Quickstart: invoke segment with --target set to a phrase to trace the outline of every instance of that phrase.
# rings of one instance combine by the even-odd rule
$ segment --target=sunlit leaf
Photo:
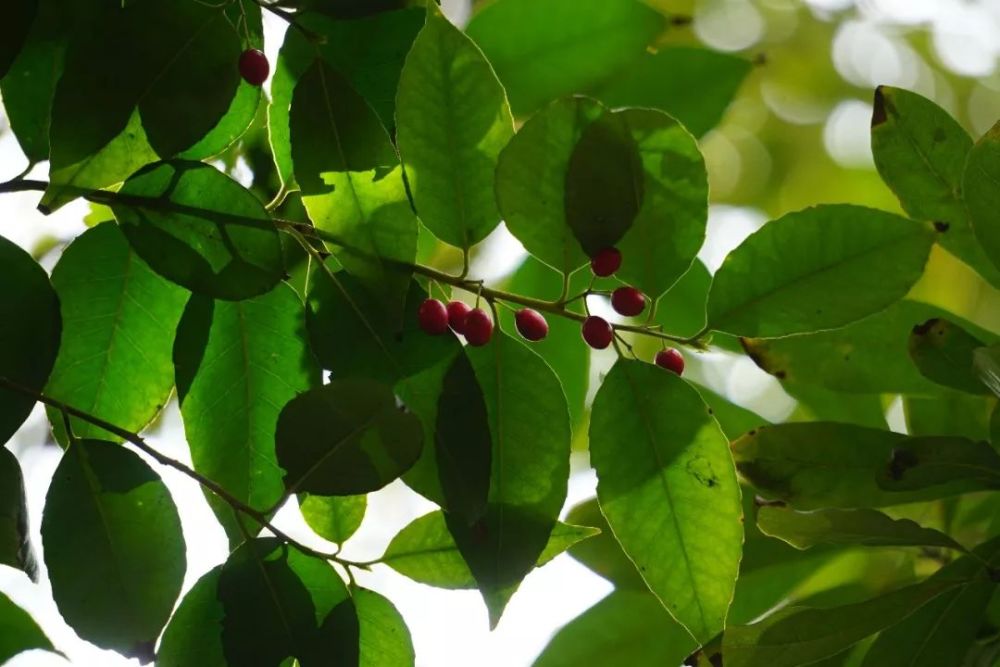
[[[367,499],[366,495],[348,496],[322,496],[306,494],[299,494],[299,505],[301,513],[309,527],[321,537],[337,544],[341,544],[352,536],[361,524],[367,507]]]
[[[415,663],[415,655],[409,631],[402,616],[388,599],[373,591],[362,588],[354,587],[351,592],[359,623],[359,667],[412,667]]]

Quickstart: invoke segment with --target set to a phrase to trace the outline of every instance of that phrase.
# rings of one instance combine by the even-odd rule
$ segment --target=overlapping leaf
[[[12,601],[8,596],[0,592],[0,626],[5,630],[0,636],[0,661],[6,662],[15,656],[25,651],[36,649],[55,651],[51,642],[32,617]]]
[[[963,193],[975,236],[987,256],[996,268],[1000,269],[1000,223],[997,222],[996,213],[1000,204],[1000,149],[1000,121],[976,142],[969,154],[962,181]]]
[[[37,581],[38,575],[37,564],[29,533],[27,506],[25,495],[24,481],[20,466],[15,456],[7,448],[0,447],[0,564],[22,570],[33,580]]]

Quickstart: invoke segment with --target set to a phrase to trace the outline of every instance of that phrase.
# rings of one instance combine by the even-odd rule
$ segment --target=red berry
[[[678,350],[671,348],[659,351],[655,357],[655,364],[678,375],[682,375],[685,365],[684,358]]]
[[[620,268],[622,261],[621,253],[616,248],[610,247],[598,252],[591,260],[591,268],[594,274],[599,277],[607,277],[612,275]]]
[[[269,63],[264,53],[258,49],[247,49],[240,55],[238,64],[241,77],[248,83],[255,86],[259,86],[263,84],[267,77],[269,72]]]
[[[471,310],[470,306],[463,302],[454,300],[447,303],[448,322],[452,330],[457,333],[464,335],[466,318]]]
[[[613,337],[613,330],[610,324],[603,318],[596,316],[589,316],[584,320],[582,328],[582,335],[585,342],[593,348],[598,349],[605,349],[610,345]]]
[[[612,292],[611,302],[615,311],[624,316],[635,316],[641,313],[645,309],[646,301],[644,294],[639,290],[630,286],[624,286],[616,289]]]
[[[538,341],[543,339],[547,336],[549,328],[546,319],[537,311],[529,308],[525,308],[516,312],[515,317],[516,328],[521,335],[526,339],[530,341]]]
[[[448,332],[448,312],[443,303],[436,299],[428,298],[423,301],[418,310],[418,319],[420,327],[427,333],[433,335],[440,335]]]
[[[469,345],[477,347],[485,345],[491,339],[493,330],[493,322],[484,310],[477,308],[470,311],[466,317],[465,322],[465,337]]]

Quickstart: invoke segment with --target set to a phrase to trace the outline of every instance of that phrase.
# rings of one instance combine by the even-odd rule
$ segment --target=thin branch
[[[149,445],[141,436],[30,388],[0,376],[0,386],[29,397],[59,410],[65,415],[76,417],[126,441],[161,464],[179,471],[209,490],[237,511],[251,518],[269,531],[276,537],[308,555],[324,560],[332,561],[344,566],[350,566],[368,569],[366,565],[356,563],[339,557],[335,554],[318,551],[294,539],[272,524],[265,513],[255,509],[234,496],[217,483],[182,463],[161,453]]]

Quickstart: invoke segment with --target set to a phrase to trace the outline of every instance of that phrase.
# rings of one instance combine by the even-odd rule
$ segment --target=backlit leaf
[[[995,267],[1000,268],[1000,222],[997,218],[997,212],[1000,206],[1000,129],[1000,121],[981,137],[969,153],[962,182],[963,193],[975,237]]]
[[[36,557],[30,539],[24,481],[20,466],[15,456],[7,449],[0,446],[0,564],[20,569],[35,582],[38,578]],[[4,653],[0,649],[0,657]]]
[[[54,651],[52,644],[45,634],[30,615],[18,606],[6,595],[0,592],[0,627],[3,631],[0,635],[0,661],[5,662],[22,652],[34,649]]]

